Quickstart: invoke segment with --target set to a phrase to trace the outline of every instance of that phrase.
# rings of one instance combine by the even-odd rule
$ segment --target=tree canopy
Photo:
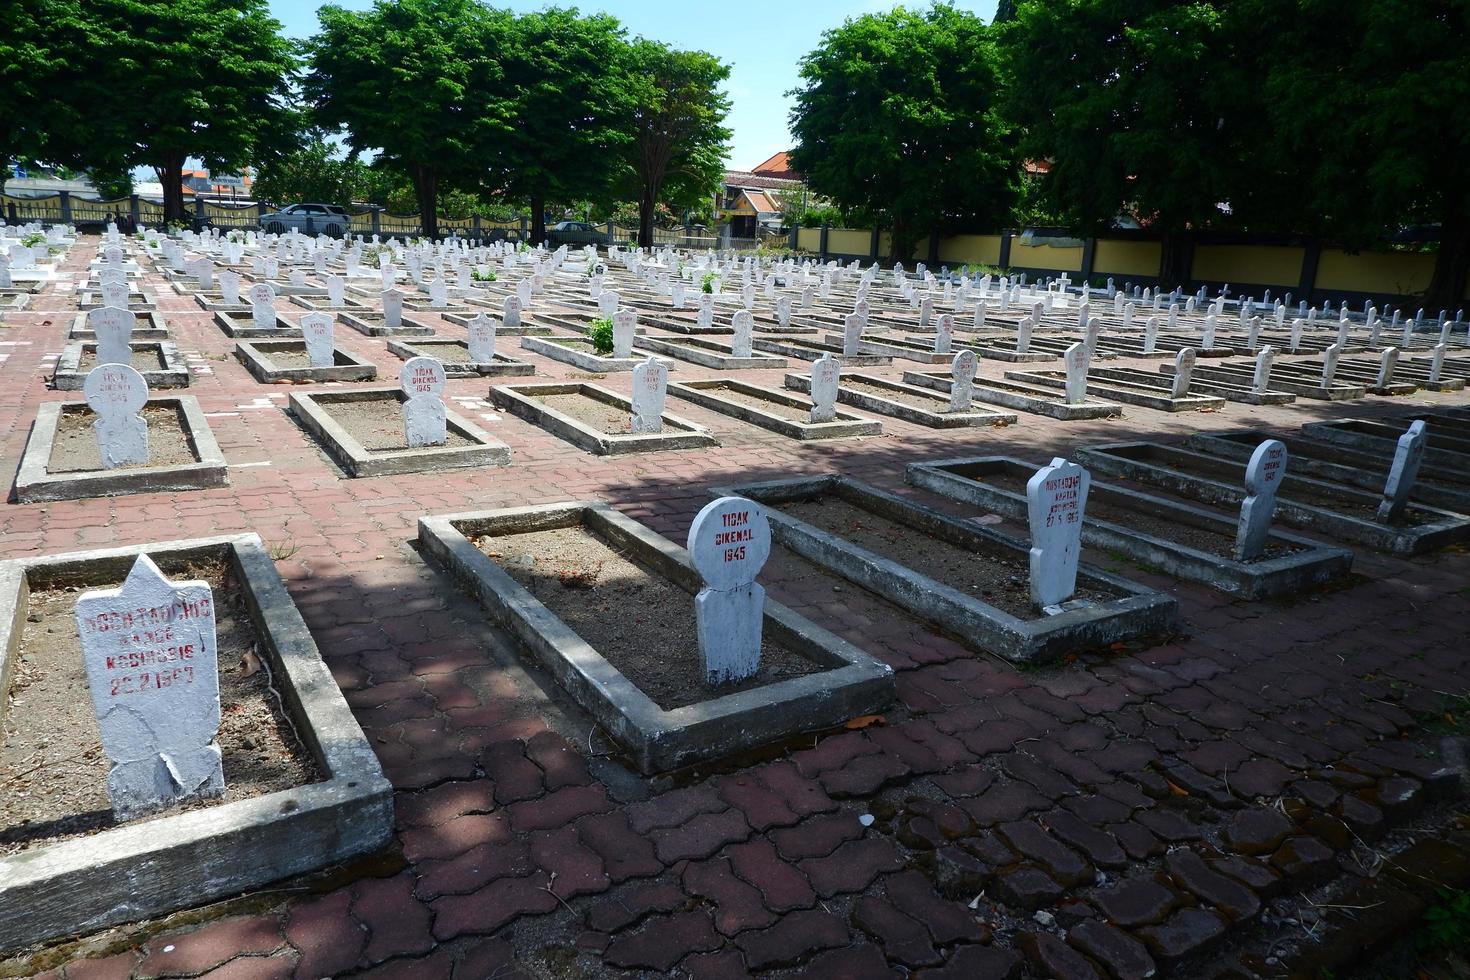
[[[845,210],[878,222],[890,231],[893,258],[907,261],[919,239],[933,229],[955,224],[994,227],[1008,220],[1017,194],[1019,162],[1011,128],[1000,112],[997,50],[985,25],[977,17],[940,3],[924,13],[903,8],[858,17],[825,34],[820,45],[803,59],[790,122],[797,144],[791,155],[793,167],[805,175],[813,189]]]

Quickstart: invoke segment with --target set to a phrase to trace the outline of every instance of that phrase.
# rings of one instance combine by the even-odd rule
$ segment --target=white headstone
[[[305,271],[298,268],[291,270],[288,274],[288,284],[294,287],[304,287],[306,283]]]
[[[487,314],[481,313],[470,319],[467,325],[469,358],[472,363],[485,364],[493,362],[495,353],[496,339],[496,322]]]
[[[791,298],[787,295],[782,295],[777,299],[776,304],[777,317],[779,326],[783,330],[789,327],[791,314]]]
[[[123,822],[192,798],[220,797],[225,789],[220,749],[214,740],[221,719],[215,614],[212,591],[206,581],[169,582],[145,553],[139,556],[121,587],[89,592],[77,598],[75,614],[89,688],[103,748],[111,764],[106,783],[115,818]]]
[[[844,320],[843,345],[843,357],[852,357],[858,355],[858,348],[865,323],[864,317],[857,313],[847,314]]]
[[[672,305],[675,310],[680,310],[684,309],[686,301],[686,288],[684,282],[674,282],[671,287],[671,293]]]
[[[732,356],[739,358],[751,357],[753,348],[753,317],[750,311],[745,309],[740,309],[735,312],[732,318],[733,333],[731,345]]]
[[[695,599],[697,630],[706,682],[712,684],[743,680],[759,669],[764,608],[764,589],[754,581],[769,556],[772,541],[765,509],[751,500],[726,496],[704,507],[695,518],[686,541],[690,559],[706,583]]]
[[[600,314],[604,317],[611,317],[619,309],[620,303],[620,296],[618,292],[614,290],[604,290],[598,298],[598,306]]]
[[[973,393],[973,384],[977,369],[976,358],[972,351],[962,350],[953,357],[951,368],[950,413],[970,412]]]
[[[399,329],[402,325],[402,316],[404,301],[404,293],[396,288],[392,288],[381,292],[381,302],[383,310],[383,324],[386,329]]]
[[[1397,441],[1395,452],[1376,517],[1379,522],[1390,524],[1402,521],[1422,462],[1427,442],[1426,424],[1424,420],[1415,420]]]
[[[1160,323],[1158,316],[1151,316],[1146,320],[1142,351],[1145,355],[1155,353]]]
[[[103,468],[110,469],[128,465],[145,465],[149,460],[147,424],[138,413],[147,402],[149,391],[143,376],[128,364],[105,364],[92,369],[84,380],[84,398],[96,416],[93,427]]]
[[[1321,381],[1321,387],[1325,389],[1332,385],[1338,363],[1342,350],[1341,345],[1333,344],[1324,351],[1323,371]]]
[[[839,382],[841,362],[829,353],[824,353],[822,357],[814,360],[811,372],[811,391],[812,407],[810,419],[812,423],[829,422],[835,420],[837,391]]]
[[[0,288],[13,288],[13,284],[11,274],[11,261],[7,253],[0,252]]]
[[[276,294],[274,288],[267,283],[257,283],[251,287],[248,293],[248,300],[251,306],[253,328],[260,330],[272,330],[276,328],[276,314],[274,305]]]
[[[613,330],[613,348],[612,357],[617,358],[631,358],[636,328],[636,315],[631,309],[621,309],[612,314]]]
[[[946,313],[939,316],[936,326],[934,349],[935,353],[946,354],[950,352],[952,344],[954,325],[954,319],[953,314]]]
[[[502,318],[504,327],[508,329],[519,328],[521,324],[521,315],[523,304],[518,296],[512,295],[505,297],[502,303]]]
[[[1274,512],[1276,491],[1285,476],[1288,459],[1287,447],[1280,440],[1268,439],[1260,444],[1254,452],[1246,468],[1245,484],[1246,494],[1240,512],[1234,556],[1237,561],[1254,561],[1263,555]]]
[[[1275,353],[1272,347],[1266,346],[1261,350],[1256,359],[1252,385],[1252,393],[1259,395],[1264,394],[1269,388],[1270,377]]]
[[[1217,323],[1217,318],[1215,314],[1206,315],[1201,347],[1205,350],[1210,350],[1214,349],[1214,345]]]
[[[516,295],[519,299],[523,309],[527,309],[531,305],[532,295],[532,285],[529,278],[522,278],[516,285]]]
[[[633,368],[631,430],[636,433],[657,433],[663,430],[663,414],[667,391],[668,367],[650,355],[646,360]]]
[[[1447,352],[1447,344],[1437,344],[1432,351],[1428,380],[1432,383],[1438,383],[1443,370],[1444,359]]]
[[[1391,346],[1383,351],[1380,358],[1380,365],[1376,385],[1380,390],[1392,384],[1399,356],[1399,349]]]
[[[325,276],[325,284],[328,294],[329,304],[334,307],[345,306],[345,282],[340,276],[333,274]]]
[[[446,410],[441,395],[447,377],[442,363],[432,357],[418,356],[410,359],[403,366],[400,379],[401,389],[407,397],[402,405],[406,442],[411,447],[441,445],[447,442]]]
[[[96,356],[98,364],[131,364],[131,339],[136,323],[136,316],[128,310],[111,307],[100,307],[89,312],[87,316],[88,328],[94,332],[97,341]]]
[[[230,305],[237,305],[240,301],[240,275],[234,271],[227,269],[219,274],[217,278],[220,291],[223,302]]]
[[[1090,474],[1081,466],[1058,457],[1035,473],[1027,482],[1028,517],[1031,540],[1029,559],[1031,600],[1041,609],[1050,611],[1070,598],[1075,592],[1085,506],[1090,483]]]
[[[1064,351],[1064,363],[1066,374],[1064,396],[1067,404],[1081,404],[1085,400],[1087,387],[1088,359],[1085,343],[1074,343]]]
[[[322,312],[313,312],[300,317],[300,324],[311,368],[333,367],[335,363],[334,338],[334,318],[331,314]]]
[[[1192,381],[1192,376],[1197,360],[1198,352],[1193,348],[1185,348],[1176,353],[1175,366],[1171,388],[1171,399],[1183,398],[1188,395]]]

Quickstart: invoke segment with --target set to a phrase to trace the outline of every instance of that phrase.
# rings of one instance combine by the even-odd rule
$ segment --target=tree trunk
[[[894,264],[903,263],[906,267],[910,261],[913,244],[903,223],[899,218],[895,217],[892,221],[890,232],[890,259]]]
[[[437,237],[437,173],[432,165],[414,164],[411,169],[420,216],[422,234],[432,240]]]
[[[538,245],[546,241],[545,200],[544,194],[534,193],[530,199],[531,218],[530,235],[532,246]]]
[[[1433,315],[1442,308],[1454,316],[1457,310],[1465,306],[1467,280],[1470,276],[1470,219],[1463,210],[1452,203],[1446,207],[1446,215],[1442,222],[1439,247],[1431,280],[1424,299],[1426,309]]]
[[[645,248],[652,248],[654,244],[654,217],[656,205],[652,188],[647,188],[639,203],[639,221],[638,244]]]
[[[164,217],[166,223],[178,222],[182,223],[186,221],[182,190],[182,171],[186,158],[186,154],[164,151],[162,165],[154,167],[162,185],[163,195]]]
[[[1187,289],[1190,279],[1194,245],[1194,236],[1192,232],[1183,230],[1165,230],[1162,238],[1158,289],[1167,291],[1176,288]]]

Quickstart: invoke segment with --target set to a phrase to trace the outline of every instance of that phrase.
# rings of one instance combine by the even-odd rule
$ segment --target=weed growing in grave
[[[1470,945],[1470,889],[1440,889],[1437,893],[1439,901],[1425,912],[1418,940],[1422,949],[1462,949]]]
[[[488,270],[482,273],[477,269],[471,269],[471,278],[473,281],[486,282],[492,282],[497,280],[497,273],[493,270]]]
[[[592,343],[597,353],[604,355],[611,353],[614,348],[613,336],[614,332],[613,323],[610,318],[599,318],[592,323],[589,334]]]
[[[294,556],[300,549],[292,537],[283,542],[271,545],[267,552],[273,561],[282,561],[287,560]]]
[[[702,291],[705,293],[714,293],[714,283],[718,275],[713,272],[708,272],[703,276],[702,283]]]
[[[33,248],[44,241],[44,234],[32,232],[20,238],[20,243],[27,248]]]

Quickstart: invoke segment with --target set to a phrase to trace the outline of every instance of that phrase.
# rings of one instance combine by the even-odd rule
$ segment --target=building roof
[[[781,210],[767,193],[755,190],[742,190],[743,196],[749,200],[757,214],[773,214]]]
[[[801,180],[800,176],[791,166],[788,151],[780,151],[751,169],[752,174],[786,180]]]
[[[726,171],[723,182],[727,188],[742,189],[746,188],[782,190],[799,185],[800,181],[779,178],[740,171]]]

